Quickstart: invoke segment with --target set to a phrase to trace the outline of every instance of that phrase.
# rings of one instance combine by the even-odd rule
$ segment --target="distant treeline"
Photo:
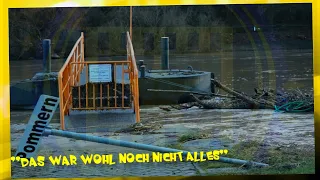
[[[265,24],[260,24],[262,31],[272,31],[275,36],[286,36],[296,35],[300,38],[310,38],[312,21],[311,4],[292,4],[288,5],[276,5],[220,6],[171,6],[137,7],[133,7],[133,19],[134,47],[138,49],[139,55],[158,52],[157,44],[161,36],[171,36],[171,48],[177,53],[183,53],[190,49],[199,52],[205,52],[214,49],[219,49],[219,47],[215,48],[220,41],[226,49],[231,48],[227,44],[233,44],[232,39],[237,36],[242,36],[243,42],[247,39],[245,33],[253,27],[245,27],[241,21],[242,15],[238,11],[239,9],[244,12],[250,12],[252,17],[256,19],[257,23],[263,22]],[[86,55],[90,56],[109,55],[123,55],[123,50],[121,33],[129,30],[129,7],[96,7],[92,8],[52,8],[30,9],[10,9],[9,16],[10,60],[37,58],[41,57],[42,51],[41,39],[52,39],[53,52],[63,57],[67,55],[75,41],[79,36],[81,31],[85,32],[86,41]],[[207,44],[204,48],[200,45],[207,39]],[[152,29],[152,32],[147,32],[143,29]],[[207,30],[213,27],[217,30]],[[103,39],[107,39],[108,43],[106,44]],[[102,33],[107,30],[109,33]],[[182,40],[184,36],[186,40]],[[184,34],[183,36],[177,34]]]

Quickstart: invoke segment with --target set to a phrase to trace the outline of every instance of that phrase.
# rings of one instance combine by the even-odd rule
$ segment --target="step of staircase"
[[[65,116],[65,126],[66,130],[74,132],[83,133],[106,132],[114,132],[121,129],[129,127],[131,125],[136,123],[136,116],[133,109],[114,109],[110,110],[106,110],[72,111],[70,112],[69,116]]]

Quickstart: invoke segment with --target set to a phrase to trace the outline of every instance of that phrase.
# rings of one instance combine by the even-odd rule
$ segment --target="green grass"
[[[183,144],[178,143],[176,144],[171,144],[167,146],[169,148],[181,150],[185,150],[182,145]]]
[[[207,161],[199,163],[199,166],[205,171],[209,169],[222,168],[241,168],[241,171],[231,171],[227,170],[219,173],[219,175],[232,175],[239,174],[237,175],[270,174],[315,174],[315,152],[314,148],[298,147],[291,145],[292,146],[275,147],[268,145],[258,141],[246,141],[237,144],[232,147],[229,151],[227,155],[222,155],[225,157],[258,162],[269,164],[269,167],[262,168],[248,167],[242,167],[239,165],[224,163],[216,161]],[[208,138],[205,132],[191,132],[178,137],[178,143],[167,146],[170,148],[185,150],[182,145],[185,142],[198,139]],[[230,141],[230,139],[226,137],[224,139]],[[218,173],[213,173],[216,175]]]
[[[268,146],[260,142],[254,141],[249,141],[247,142],[243,142],[233,146],[233,148],[229,150],[228,154],[223,157],[227,157],[264,163],[269,164],[269,167],[263,168],[247,168],[243,171],[235,173],[236,172],[224,172],[219,174],[227,175],[240,174],[279,174],[310,174],[315,173],[315,153],[314,149],[309,149],[299,150],[295,147],[285,147],[277,148]],[[207,161],[199,164],[199,166],[205,170],[214,168],[235,167],[240,167],[240,165],[229,164],[218,162]]]
[[[191,132],[187,134],[185,134],[183,135],[178,138],[178,142],[182,143],[193,140],[200,139],[208,138],[208,133],[195,132]]]
[[[315,162],[314,158],[310,158],[309,161],[304,161],[299,165],[283,165],[273,166],[265,168],[252,168],[245,171],[240,171],[236,173],[230,172],[225,172],[218,174],[221,175],[268,175],[287,174],[315,174]]]

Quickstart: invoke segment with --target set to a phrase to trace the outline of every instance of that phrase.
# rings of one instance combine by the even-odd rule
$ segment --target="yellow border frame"
[[[1,24],[0,33],[0,87],[0,146],[0,179],[11,179],[11,163],[10,156],[11,158],[10,133],[10,108],[9,65],[9,59],[8,14],[8,8],[18,8],[41,7],[51,7],[55,6],[59,3],[67,2],[72,3],[71,6],[106,6],[151,5],[167,5],[200,4],[261,4],[284,3],[312,3],[313,19],[313,50],[320,50],[320,30],[319,26],[320,22],[320,0],[164,0],[160,2],[159,0],[104,0],[69,0],[65,1],[59,0],[8,0],[2,0],[0,4],[0,20]],[[315,128],[319,130],[320,110],[320,97],[319,99],[320,91],[320,51],[313,51],[314,77],[314,87],[315,109],[314,114],[315,124]],[[144,178],[125,178],[119,177],[117,178],[107,178],[116,180],[125,179],[146,179]],[[181,179],[184,177],[171,177],[161,178],[154,178],[156,179]],[[319,133],[315,133],[316,143],[319,139]],[[105,178],[93,178],[96,179],[107,179]],[[60,4],[60,6],[67,6],[64,4]],[[74,179],[84,179],[82,178],[71,178]],[[147,178],[150,179],[155,179],[153,178]]]

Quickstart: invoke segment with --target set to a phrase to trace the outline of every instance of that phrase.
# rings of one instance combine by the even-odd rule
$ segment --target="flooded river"
[[[209,150],[213,148],[232,148],[233,145],[246,140],[263,141],[267,147],[283,147],[306,148],[311,151],[314,147],[314,118],[312,113],[302,114],[277,113],[272,110],[208,110],[193,108],[186,110],[174,110],[167,112],[155,107],[141,107],[141,122],[147,125],[160,127],[149,133],[132,134],[128,133],[92,133],[94,135],[160,146],[169,146],[173,144],[177,144],[182,135],[190,134],[190,132],[204,132],[209,136],[203,139],[196,139],[185,142],[181,145],[184,149],[194,151]],[[229,52],[225,53],[211,54],[170,56],[170,65],[171,69],[185,69],[191,65],[193,69],[214,72],[216,77],[224,84],[239,91],[251,94],[254,88],[261,84],[268,88],[282,90],[297,89],[311,91],[313,87],[313,70],[312,50],[301,51],[293,50],[291,51],[274,51],[270,57],[256,57],[253,51]],[[50,166],[38,167],[35,172],[33,167],[21,168],[15,163],[12,167],[12,174],[14,178],[38,177],[55,177],[122,176],[181,176],[198,175],[199,171],[193,163],[180,162],[178,163],[147,163],[119,164],[112,166],[100,165]],[[140,153],[143,151],[114,146],[104,145],[72,139],[50,136],[45,137],[39,153],[43,155],[76,154],[74,155],[97,153],[102,154],[109,153],[114,154],[124,152]],[[42,71],[41,60],[31,60],[27,61],[10,61],[10,73],[11,83],[28,78],[32,78],[35,73]],[[31,111],[13,111],[11,115],[11,143],[13,151],[17,146],[31,114]],[[138,57],[137,60],[143,59],[149,69],[160,69],[160,57]],[[53,60],[52,71],[58,71],[63,64],[63,60]],[[59,128],[59,115],[52,120],[51,127]],[[111,58],[96,58],[97,60],[121,59],[121,56]],[[87,58],[93,61],[95,58]]]
[[[170,68],[175,69],[187,69],[188,66],[192,66],[196,70],[213,72],[216,78],[222,81],[221,82],[240,91],[250,94],[254,92],[253,88],[263,85],[266,88],[270,88],[280,90],[284,87],[284,90],[295,88],[310,90],[313,86],[313,57],[312,50],[292,50],[288,51],[284,50],[272,50],[269,55],[259,55],[259,52],[251,51],[240,51],[205,54],[175,55],[170,56]],[[10,79],[12,83],[28,78],[32,78],[36,72],[42,72],[42,60],[21,60],[19,61],[10,61]],[[160,56],[137,56],[136,60],[144,60],[148,69],[160,69]],[[52,65],[52,71],[59,71],[65,61],[62,59],[54,59]],[[107,57],[103,58],[87,58],[87,60],[110,60],[125,59],[125,57]]]

